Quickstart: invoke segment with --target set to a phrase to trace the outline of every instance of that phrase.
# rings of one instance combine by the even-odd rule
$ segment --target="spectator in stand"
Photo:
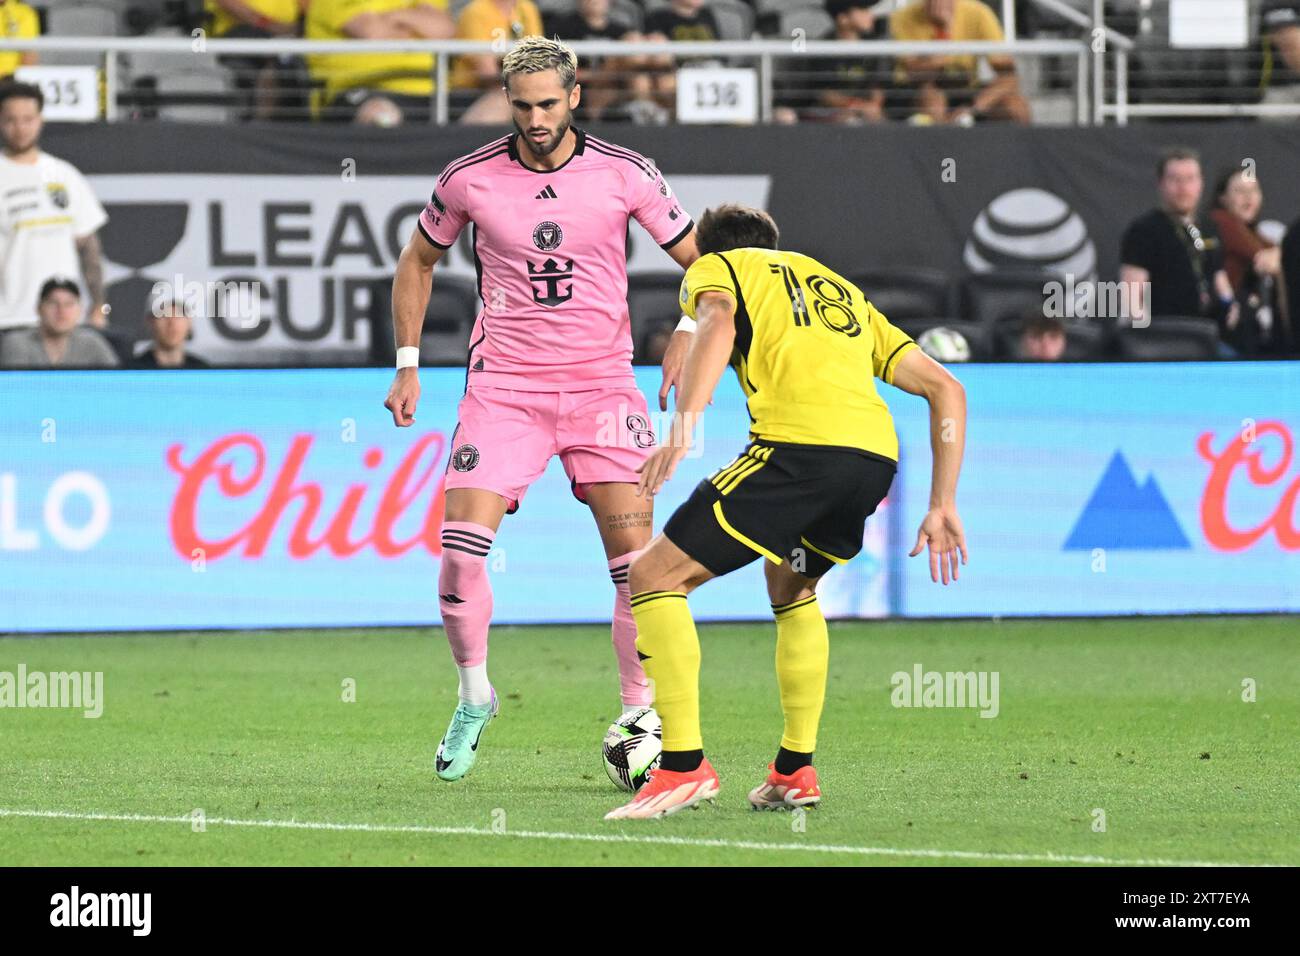
[[[251,39],[297,37],[305,0],[204,0],[204,7],[210,18],[209,34],[214,38]],[[253,100],[250,118],[260,120],[273,119],[279,102],[278,75],[281,57],[244,54],[220,56],[221,62],[232,70],[236,86]],[[286,62],[293,58],[285,57]]]
[[[40,36],[40,22],[36,10],[18,0],[0,0],[0,39],[30,39]],[[34,65],[39,61],[36,51],[0,51],[0,81],[9,78],[20,66]]]
[[[655,9],[647,14],[645,21],[645,32],[650,39],[676,42],[705,41],[715,41],[719,39],[719,29],[712,11],[705,4],[704,0],[672,0],[668,6]]]
[[[1282,274],[1279,315],[1281,332],[1278,341],[1279,351],[1289,355],[1296,355],[1300,350],[1300,218],[1289,226],[1281,245]]]
[[[778,123],[817,121],[851,124],[877,123],[883,120],[889,71],[888,62],[882,59],[846,56],[831,58],[806,58],[795,62],[782,78],[783,91],[774,110],[773,119]],[[886,38],[887,20],[877,19],[873,11],[874,0],[826,0],[825,9],[834,22],[832,28],[817,40],[855,41]]]
[[[1167,150],[1156,166],[1160,205],[1131,222],[1121,238],[1121,281],[1128,284],[1128,304],[1133,324],[1140,328],[1148,318],[1171,317],[1197,317],[1219,320],[1226,331],[1234,330],[1241,316],[1225,269],[1220,239],[1211,220],[1198,220],[1197,213],[1204,186],[1199,155],[1191,149],[1179,148]],[[1146,298],[1144,287],[1149,282],[1150,302]]]
[[[1252,356],[1272,344],[1277,302],[1277,287],[1281,272],[1281,248],[1260,234],[1258,226],[1263,202],[1262,190],[1254,174],[1241,167],[1235,167],[1222,174],[1217,183],[1210,215],[1222,240],[1225,271],[1242,315],[1237,327],[1224,338],[1240,353]]]
[[[81,275],[92,304],[86,317],[91,326],[107,326],[108,307],[105,303],[101,248],[97,232],[109,219],[84,176],[70,164],[39,149],[44,98],[39,86],[9,81],[0,82],[0,142],[4,143],[0,163],[0,288],[0,329],[37,324],[38,289],[49,275]]]
[[[152,309],[146,319],[152,333],[153,345],[131,362],[131,367],[141,369],[182,368],[190,369],[209,367],[207,362],[185,350],[184,345],[192,336],[192,321],[182,300],[171,302],[158,303],[156,308]]]
[[[119,365],[118,358],[104,337],[94,330],[81,325],[82,306],[79,286],[74,279],[56,276],[45,281],[40,290],[37,308],[39,320],[35,327],[12,330],[0,337],[0,368],[113,368]]]
[[[650,77],[643,72],[644,57],[586,57],[581,69],[582,98],[576,114],[580,121],[590,122],[627,117],[618,115],[618,106],[630,99],[648,99],[651,92]],[[633,42],[641,39],[642,35],[623,22],[609,17],[610,0],[578,0],[576,12],[558,16],[546,22],[545,35],[556,36],[565,41],[606,40]]]
[[[720,31],[712,10],[705,5],[704,0],[672,0],[669,6],[655,9],[647,14],[644,23],[646,39],[659,42],[700,42],[717,41],[720,37]],[[662,109],[670,112],[676,107],[676,69],[680,66],[695,63],[712,63],[718,61],[713,58],[661,56],[649,58],[646,65],[654,70],[653,79],[656,100]]]
[[[310,54],[306,62],[313,79],[323,85],[321,116],[328,119],[351,121],[392,114],[391,107],[397,107],[405,121],[428,121],[433,91],[434,56],[426,53]],[[446,9],[447,0],[308,0],[305,34],[308,39],[449,39],[456,28]],[[387,101],[378,108],[365,106],[373,100]]]
[[[996,77],[989,82],[980,82],[978,56],[964,54],[901,57],[896,66],[895,85],[910,92],[914,122],[967,125],[982,120],[1002,120],[1025,124],[1031,122],[1028,102],[1020,91],[1012,57],[995,55],[987,60]],[[979,0],[916,0],[891,14],[889,25],[891,37],[896,40],[919,41],[939,40],[1000,42],[1005,38],[995,13]]]
[[[1262,61],[1259,83],[1263,95],[1262,102],[1266,104],[1300,104],[1300,0],[1265,0],[1261,13],[1261,43]],[[1295,116],[1277,118],[1282,121],[1294,122]]]
[[[1067,344],[1067,336],[1065,328],[1060,319],[1040,314],[1034,314],[1026,318],[1022,328],[1019,343],[1018,357],[1020,361],[1035,362],[1050,362],[1059,361],[1063,358]]]
[[[502,91],[501,70],[501,57],[493,53],[457,56],[452,71],[452,87],[455,92],[454,105],[465,110],[460,121],[473,124],[510,124],[512,116],[509,103]],[[456,39],[490,41],[499,46],[503,55],[507,44],[525,37],[542,35],[541,15],[533,0],[472,0],[459,14],[456,26]]]

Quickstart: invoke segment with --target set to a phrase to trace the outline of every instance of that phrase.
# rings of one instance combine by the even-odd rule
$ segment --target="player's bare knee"
[[[765,576],[770,603],[776,606],[788,604],[815,595],[816,579],[810,579],[794,571],[787,561],[780,565],[769,562],[765,562]]]

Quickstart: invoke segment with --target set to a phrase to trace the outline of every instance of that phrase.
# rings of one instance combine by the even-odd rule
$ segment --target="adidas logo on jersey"
[[[535,196],[536,199],[556,199],[558,197],[553,187],[548,184],[544,189]]]

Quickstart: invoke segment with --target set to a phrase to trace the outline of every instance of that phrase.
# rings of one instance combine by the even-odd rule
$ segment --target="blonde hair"
[[[521,39],[503,59],[502,70],[502,84],[507,87],[512,76],[519,74],[530,74],[553,69],[557,71],[561,82],[565,89],[571,91],[576,83],[577,67],[577,57],[573,50],[558,39],[539,36],[528,36]]]

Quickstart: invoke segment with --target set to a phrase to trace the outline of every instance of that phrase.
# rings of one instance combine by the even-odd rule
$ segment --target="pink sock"
[[[463,668],[486,662],[489,624],[494,606],[485,560],[494,540],[494,530],[476,523],[447,521],[442,525],[442,558],[438,584],[439,601],[444,627],[456,663]]]
[[[628,572],[631,562],[643,551],[637,550],[610,560],[608,565],[616,590],[616,598],[612,622],[611,635],[618,663],[622,701],[625,706],[651,706],[652,694],[635,646],[637,631],[631,610]]]

